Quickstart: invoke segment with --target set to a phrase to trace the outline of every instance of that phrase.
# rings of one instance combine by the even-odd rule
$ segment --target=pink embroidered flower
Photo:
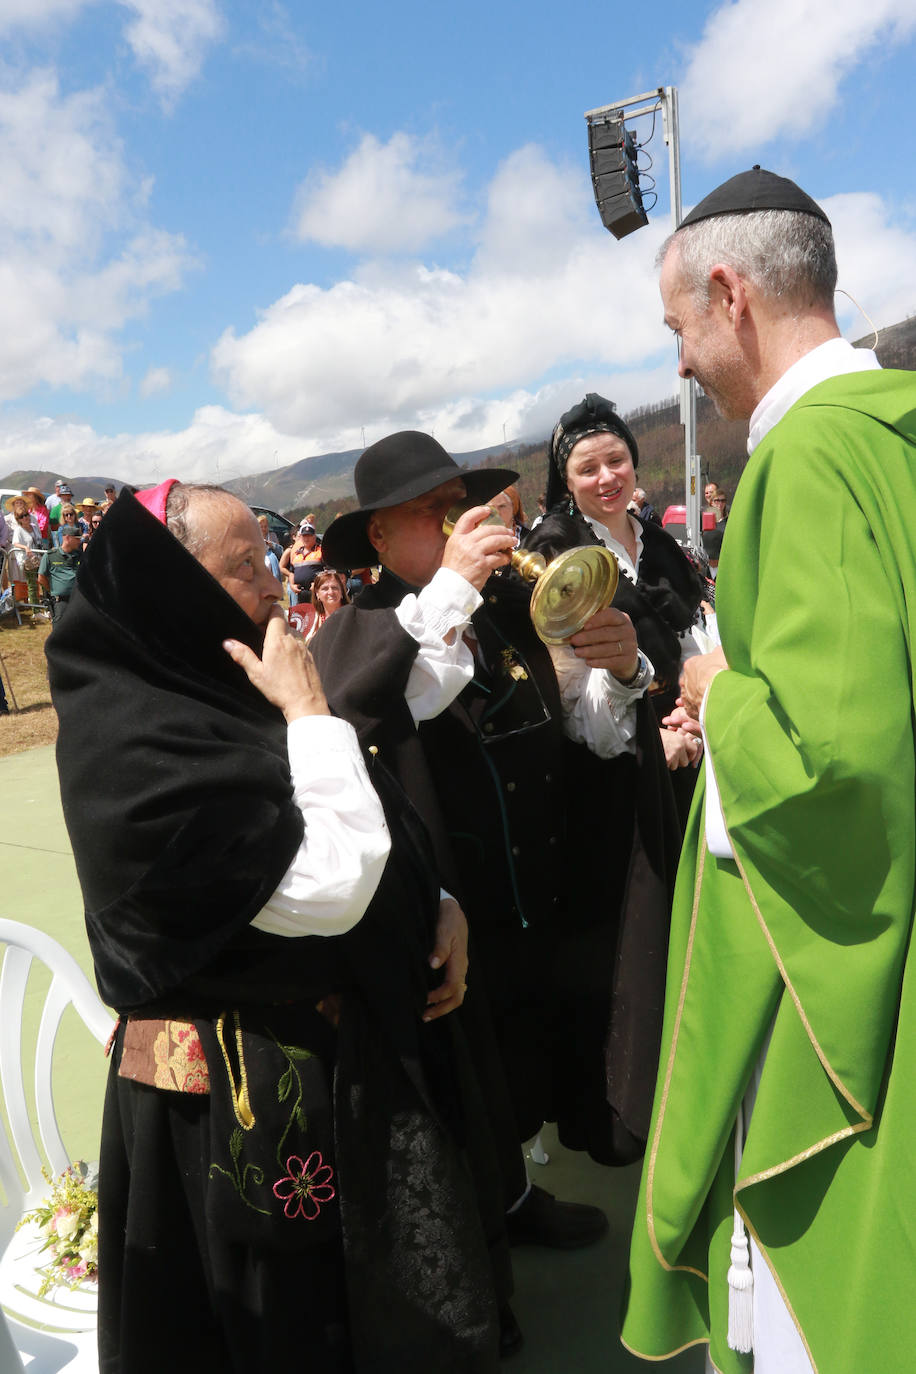
[[[319,1204],[331,1201],[335,1196],[335,1191],[330,1182],[334,1169],[324,1163],[320,1151],[313,1151],[304,1163],[299,1156],[291,1156],[287,1161],[287,1175],[278,1180],[273,1186],[274,1193],[281,1201],[285,1200],[284,1213],[289,1220],[301,1215],[307,1220],[316,1220],[320,1210]]]

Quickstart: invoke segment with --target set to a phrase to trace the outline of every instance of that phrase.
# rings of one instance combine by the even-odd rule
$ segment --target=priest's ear
[[[738,326],[745,315],[748,302],[748,296],[744,280],[730,264],[718,263],[711,268],[708,279],[710,306],[718,312],[726,315],[733,328]]]

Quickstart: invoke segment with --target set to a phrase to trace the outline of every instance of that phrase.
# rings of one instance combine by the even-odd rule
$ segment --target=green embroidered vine
[[[264,1182],[264,1173],[260,1166],[250,1163],[245,1164],[244,1168],[240,1169],[240,1157],[246,1134],[237,1126],[230,1137],[229,1148],[233,1167],[232,1172],[215,1163],[211,1164],[208,1176],[212,1179],[216,1173],[224,1175],[234,1186],[242,1202],[251,1209],[263,1215],[270,1216],[270,1209],[257,1206],[246,1194],[250,1173],[256,1186],[261,1186]]]
[[[311,1052],[301,1047],[282,1045],[269,1029],[268,1031],[287,1061],[287,1066],[278,1083],[278,1102],[284,1103],[292,1094],[294,1080],[298,1092],[287,1124],[279,1139],[276,1151],[277,1164],[284,1165],[283,1147],[291,1129],[295,1123],[304,1132],[307,1128],[307,1118],[302,1109],[303,1091],[302,1079],[295,1062],[312,1058]]]

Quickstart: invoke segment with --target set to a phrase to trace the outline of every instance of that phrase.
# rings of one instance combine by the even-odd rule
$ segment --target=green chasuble
[[[723,544],[717,607],[728,668],[711,683],[704,724],[735,860],[714,858],[705,848],[704,786],[698,787],[682,854],[671,933],[664,1032],[654,1109],[633,1236],[623,1343],[645,1358],[660,1359],[709,1336],[713,1363],[728,1374],[752,1369],[751,1358],[726,1348],[729,1250],[734,1202],[772,1270],[818,1374],[897,1374],[916,1369],[916,959],[908,960],[914,903],[916,824],[912,651],[916,618],[916,373],[867,371],[823,381],[804,395],[758,445],[741,479]],[[733,1132],[737,1109],[771,1031],[736,1187]]]

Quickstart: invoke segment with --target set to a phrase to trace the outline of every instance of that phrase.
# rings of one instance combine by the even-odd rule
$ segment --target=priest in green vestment
[[[913,643],[916,632],[916,373],[881,371],[874,355],[841,339],[832,306],[836,274],[831,228],[821,208],[793,183],[757,168],[727,181],[690,213],[659,255],[666,321],[679,337],[681,376],[695,376],[725,417],[750,419],[749,458],[731,509],[716,586],[722,650],[689,662],[682,685],[682,715],[701,719],[708,752],[683,848],[671,933],[664,1033],[653,1115],[635,1222],[622,1335],[627,1348],[652,1361],[708,1340],[711,1366],[725,1374],[890,1374],[916,1368],[916,966],[909,958],[916,880],[916,749],[914,745]]]

